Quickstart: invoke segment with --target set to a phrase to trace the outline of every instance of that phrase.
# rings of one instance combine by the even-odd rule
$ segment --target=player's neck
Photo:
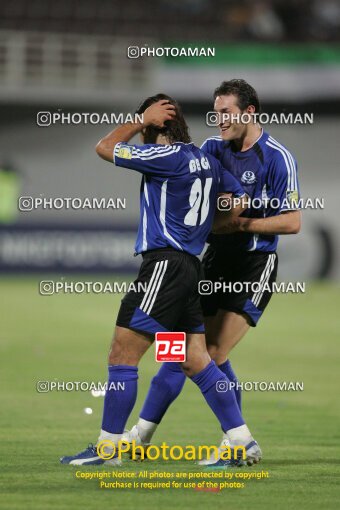
[[[238,151],[243,152],[249,150],[256,142],[260,137],[262,133],[262,129],[260,125],[259,124],[255,124],[253,125],[248,125],[248,127],[244,135],[239,139],[234,139],[233,142],[235,145]]]
[[[162,134],[157,135],[156,144],[166,145],[170,145],[170,143],[167,137]]]

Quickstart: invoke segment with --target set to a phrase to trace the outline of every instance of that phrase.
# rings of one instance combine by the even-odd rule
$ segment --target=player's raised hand
[[[174,119],[176,115],[175,106],[171,104],[168,100],[160,100],[147,108],[144,112],[144,120],[143,124],[145,127],[149,125],[153,125],[160,128],[164,127],[164,123],[168,120]]]

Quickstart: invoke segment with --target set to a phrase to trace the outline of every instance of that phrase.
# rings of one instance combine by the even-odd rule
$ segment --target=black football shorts
[[[203,317],[198,289],[199,281],[203,279],[203,272],[201,263],[198,258],[187,253],[170,248],[151,250],[143,254],[143,261],[137,278],[134,283],[136,291],[129,291],[122,300],[116,323],[119,326],[139,331],[153,334],[157,332],[178,331],[189,333],[204,333]],[[142,283],[145,290],[138,290]]]
[[[278,262],[278,258],[276,252],[236,252],[226,253],[209,246],[203,258],[203,267],[205,275],[205,281],[213,283],[200,286],[201,302],[204,316],[214,316],[219,309],[241,313],[248,316],[252,326],[256,325],[272,296],[271,284],[276,281]],[[214,282],[219,282],[217,287]]]

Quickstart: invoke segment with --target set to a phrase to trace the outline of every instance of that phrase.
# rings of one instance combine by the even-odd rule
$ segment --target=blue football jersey
[[[299,189],[297,174],[297,165],[293,156],[285,147],[263,130],[261,135],[252,147],[243,152],[237,151],[232,143],[223,141],[221,137],[215,136],[206,140],[200,148],[206,153],[213,155],[221,162],[222,166],[229,170],[242,185],[246,193],[250,198],[251,206],[241,215],[245,217],[260,218],[274,216],[286,211],[298,209]],[[277,250],[278,236],[274,235],[264,235],[241,233],[235,233],[226,235],[210,235],[208,241],[217,248],[223,250],[260,251],[265,252]]]
[[[221,163],[214,157],[206,154],[193,144],[177,143],[169,145],[150,144],[139,146],[121,142],[115,146],[113,158],[115,165],[135,170],[143,174],[140,196],[140,220],[135,249],[137,253],[159,248],[170,247],[187,252],[193,255],[199,255],[202,251],[206,240],[211,229],[217,202],[218,192],[231,192],[236,197],[244,196],[244,191],[241,185],[227,170],[223,169]]]

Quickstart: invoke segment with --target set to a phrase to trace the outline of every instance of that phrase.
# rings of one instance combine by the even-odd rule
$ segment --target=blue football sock
[[[239,382],[237,377],[231,365],[230,360],[227,360],[227,361],[217,367],[227,376],[227,377],[234,385],[233,389],[240,411],[242,411],[241,406],[241,389],[239,386]]]
[[[162,365],[156,376],[152,379],[150,387],[140,415],[142,419],[158,424],[159,424],[165,413],[171,404],[177,397],[180,393],[186,380],[186,377],[179,364],[174,362],[167,362]]]
[[[231,429],[241,426],[245,423],[238,406],[234,392],[228,390],[229,380],[226,376],[216,365],[214,361],[210,361],[210,363],[200,372],[192,377],[191,378],[198,386],[210,407],[219,421],[224,432]]]
[[[134,366],[122,365],[109,365],[108,370],[108,385],[104,400],[104,404],[102,424],[102,430],[114,434],[122,434],[124,430],[127,421],[136,401],[137,393],[138,368]]]

